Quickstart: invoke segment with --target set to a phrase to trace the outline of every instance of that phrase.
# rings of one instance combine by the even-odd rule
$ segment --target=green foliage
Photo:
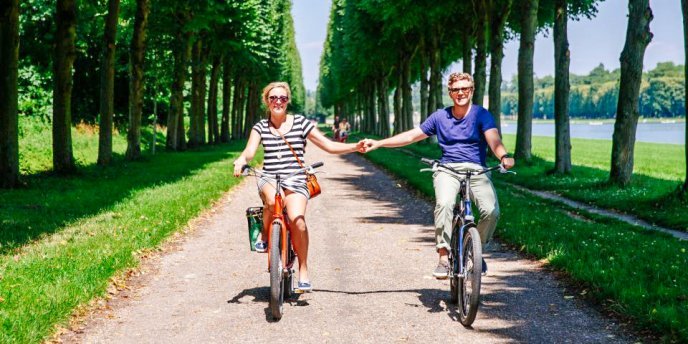
[[[571,117],[598,118],[613,118],[616,113],[618,94],[619,69],[609,71],[601,64],[586,75],[570,75],[571,90],[569,102],[569,113]],[[671,62],[659,63],[655,69],[643,74],[639,104],[640,114],[646,117],[680,117],[685,115],[685,85],[682,65],[675,65]],[[535,78],[534,111],[534,118],[553,118],[554,108],[554,94],[553,77],[547,76],[540,78]],[[502,101],[502,113],[507,114],[517,114],[517,83],[513,81],[503,86]]]

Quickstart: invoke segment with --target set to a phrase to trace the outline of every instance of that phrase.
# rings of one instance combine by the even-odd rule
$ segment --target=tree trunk
[[[216,144],[220,142],[217,113],[218,85],[221,62],[221,57],[217,56],[213,58],[211,72],[209,93],[208,96],[208,107],[207,111],[208,117],[208,143]]]
[[[504,32],[505,24],[511,9],[511,0],[502,1],[492,0],[489,8],[491,29],[490,30],[491,35],[490,44],[490,73],[488,94],[489,104],[489,110],[493,117],[498,130],[501,136],[501,95],[502,71]]]
[[[103,52],[101,58],[101,74],[99,114],[100,114],[99,127],[99,137],[98,156],[97,163],[100,165],[107,165],[111,162],[112,154],[112,132],[114,105],[114,73],[117,27],[120,0],[108,0],[108,14],[105,22]]]
[[[685,116],[686,120],[685,125],[686,125],[684,146],[685,157],[686,173],[686,177],[682,188],[684,193],[688,193],[688,0],[681,0],[682,11],[683,19],[684,41],[684,100]]]
[[[402,111],[402,73],[399,73],[396,77],[396,86],[395,91],[393,96],[394,118],[394,135],[401,133],[403,131],[401,122],[402,116],[403,118]]]
[[[523,160],[527,162],[531,160],[532,121],[534,92],[533,79],[533,59],[535,39],[535,35],[537,23],[538,0],[525,0],[521,3],[523,7],[521,11],[523,15],[521,25],[520,44],[518,58],[518,114],[517,133],[515,153],[515,157]]]
[[[180,117],[183,117],[184,108],[183,97],[183,92],[187,71],[187,63],[190,52],[190,39],[191,37],[189,33],[184,33],[180,30],[177,34],[177,47],[174,53],[174,74],[171,89],[171,93],[170,106],[168,114],[166,145],[167,149],[172,150],[179,150],[179,130],[178,125]]]
[[[570,54],[567,33],[567,23],[568,17],[567,4],[567,0],[556,0],[555,5],[555,19],[553,36],[555,49],[555,83],[554,87],[555,145],[555,166],[553,172],[561,174],[567,174],[571,172],[571,150],[569,116],[569,108],[568,110],[570,88],[569,79]]]
[[[19,9],[18,0],[7,0],[0,3],[0,188],[13,188],[19,184],[18,128],[18,63],[19,41]]]
[[[57,0],[56,13],[56,24],[53,67],[53,77],[54,81],[53,96],[53,164],[55,172],[62,174],[71,173],[76,170],[72,152],[71,123],[72,69],[76,54],[75,44],[76,28],[76,7],[75,0]]]
[[[402,112],[403,114],[402,131],[410,130],[413,126],[413,118],[412,93],[410,76],[411,72],[410,71],[411,67],[410,65],[412,57],[408,57],[403,63],[402,74]]]
[[[428,74],[427,57],[428,55],[423,52],[420,57],[420,63],[421,61],[420,70],[420,83],[419,87],[420,105],[420,119],[421,123],[426,119],[429,114],[426,110],[428,106],[428,87],[429,89]]]
[[[242,118],[243,100],[243,95],[245,91],[245,88],[243,80],[240,76],[236,76],[235,81],[233,98],[232,115],[232,127],[231,138],[236,139],[241,138],[241,128],[240,123]]]
[[[381,130],[379,134],[380,136],[385,137],[389,136],[390,131],[389,118],[388,90],[388,83],[387,78],[383,76],[379,79],[378,84],[377,90],[378,94],[379,117],[381,122]]]
[[[485,95],[487,46],[487,18],[484,0],[475,0],[474,3],[475,16],[477,23],[475,35],[476,39],[476,50],[474,80],[474,91],[472,101],[474,104],[483,105],[484,95]]]
[[[220,141],[224,143],[229,142],[230,138],[230,132],[229,127],[230,119],[230,115],[231,79],[231,71],[229,59],[227,59],[223,65],[223,75],[222,92],[223,96],[222,98],[223,102],[220,135]]]
[[[127,138],[128,144],[126,155],[127,160],[135,160],[141,156],[141,127],[143,107],[143,87],[145,50],[148,16],[150,9],[148,0],[137,0],[137,6],[130,53],[130,67],[129,126]]]
[[[442,68],[441,53],[439,41],[443,31],[441,27],[438,27],[432,41],[433,53],[431,59],[430,91],[431,96],[428,105],[428,114],[431,114],[437,110],[443,108],[443,95],[445,88],[442,83]]]
[[[202,52],[203,48],[203,43],[201,39],[197,39],[193,45],[192,52],[192,89],[191,102],[190,121],[188,145],[191,148],[199,146],[202,142],[201,137],[201,131],[205,129],[201,126],[201,119],[204,115],[201,106],[203,99],[201,99],[202,88],[201,83]]]
[[[246,103],[246,113],[244,119],[242,130],[243,137],[248,137],[256,116],[254,109],[255,109],[255,100],[258,96],[257,84],[255,80],[251,80],[249,84],[249,88]]]
[[[620,57],[620,82],[618,102],[612,144],[612,157],[610,175],[610,181],[621,186],[629,185],[632,175],[635,138],[638,118],[639,91],[641,83],[644,54],[647,46],[652,38],[649,25],[653,17],[649,4],[649,0],[629,0],[629,10],[628,23],[625,44]]]
[[[472,75],[472,47],[473,47],[471,39],[472,33],[469,26],[465,26],[461,36],[462,42],[462,59],[463,65],[462,72]]]
[[[158,102],[156,98],[154,101],[153,118],[153,122],[152,127],[153,125],[153,131],[151,147],[151,154],[155,156],[156,150],[157,131],[158,121]]]

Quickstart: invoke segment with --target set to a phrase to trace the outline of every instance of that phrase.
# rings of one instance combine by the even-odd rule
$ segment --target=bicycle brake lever
[[[506,169],[503,165],[498,165],[500,166],[499,171],[500,173],[505,174],[509,173],[514,174],[518,174],[514,171],[511,171]]]
[[[419,172],[434,172],[434,169],[430,168],[424,168],[419,170],[421,171]]]

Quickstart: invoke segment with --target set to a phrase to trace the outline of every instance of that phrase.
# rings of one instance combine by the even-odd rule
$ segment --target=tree
[[[0,2],[0,188],[11,188],[17,186],[19,181],[18,131],[18,90],[17,86],[18,76],[19,36],[19,7],[18,0],[9,0]]]
[[[75,43],[76,21],[76,7],[75,0],[57,0],[56,11],[56,20],[55,41],[53,53],[53,78],[54,82],[53,95],[53,164],[55,172],[63,174],[74,172],[76,168],[73,157],[72,151],[71,126],[72,69],[76,53]]]
[[[568,9],[567,0],[555,0],[555,7],[554,41],[555,51],[555,86],[554,95],[555,139],[555,166],[552,172],[563,174],[570,173],[571,169],[571,149],[570,136],[569,115],[568,110],[570,86],[569,79],[570,54],[567,33]]]
[[[649,25],[653,17],[649,4],[649,0],[630,0],[628,5],[629,11],[626,39],[624,47],[620,57],[621,70],[619,94],[614,131],[612,139],[612,157],[610,175],[610,182],[624,187],[630,183],[633,170],[633,160],[635,139],[638,117],[638,103],[645,50],[652,38]]]
[[[527,163],[531,158],[533,102],[533,56],[534,52],[535,36],[537,25],[538,0],[523,0],[520,6],[521,23],[520,32],[520,42],[518,58],[518,115],[515,157],[525,160]]]
[[[486,76],[487,41],[487,27],[488,25],[487,12],[485,0],[473,0],[473,8],[476,28],[474,35],[476,42],[475,69],[473,79],[474,77],[474,91],[472,101],[474,103],[482,106],[485,92]]]
[[[684,145],[686,170],[686,177],[682,188],[684,193],[688,193],[688,0],[681,0],[682,13],[683,17],[684,39],[684,51],[685,55],[684,66],[684,110],[686,121],[686,128]]]
[[[487,0],[487,9],[489,14],[490,36],[489,43],[490,57],[490,69],[489,88],[488,92],[489,98],[489,110],[493,117],[496,125],[501,134],[501,107],[502,67],[504,36],[505,24],[511,10],[512,0]]]
[[[133,160],[139,158],[141,154],[140,142],[141,132],[141,120],[143,109],[143,92],[144,64],[146,37],[149,9],[149,0],[136,0],[136,12],[134,26],[134,31],[131,43],[130,54],[130,81],[129,104],[129,127],[127,137],[128,144],[126,154],[126,159]]]
[[[108,14],[105,23],[103,48],[101,59],[100,109],[98,159],[97,162],[100,165],[108,165],[112,157],[112,133],[114,106],[115,54],[116,44],[117,26],[120,2],[119,0],[108,0]]]

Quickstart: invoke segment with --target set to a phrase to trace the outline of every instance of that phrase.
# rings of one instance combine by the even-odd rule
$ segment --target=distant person
[[[334,139],[335,141],[339,141],[339,129],[340,119],[338,115],[335,115],[332,129],[333,131]]]
[[[347,138],[348,138],[351,127],[346,118],[345,118],[340,121],[338,128],[339,130],[339,141],[342,142],[346,142]]]
[[[453,106],[438,110],[429,116],[419,127],[379,141],[366,139],[366,152],[382,147],[402,147],[436,135],[442,154],[440,162],[446,164],[459,171],[482,171],[486,166],[486,155],[488,146],[506,169],[514,167],[515,161],[508,153],[502,142],[492,116],[485,108],[471,103],[475,83],[469,73],[454,73],[449,76],[448,87],[449,95],[453,102]],[[436,242],[436,248],[439,255],[439,262],[432,275],[438,279],[446,279],[449,271],[448,258],[452,228],[453,211],[460,186],[459,180],[447,173],[440,171],[432,175],[436,199],[434,215]],[[472,197],[480,211],[479,231],[483,245],[491,240],[499,215],[499,207],[496,194],[488,174],[471,177]],[[487,272],[487,265],[483,261],[483,272]]]

